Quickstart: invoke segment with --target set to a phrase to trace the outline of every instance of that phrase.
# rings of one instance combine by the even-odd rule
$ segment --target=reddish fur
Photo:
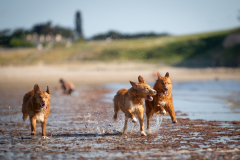
[[[131,82],[130,80],[130,82],[132,86],[130,89],[120,89],[117,93],[114,98],[114,112],[115,112],[114,116],[114,120],[118,119],[117,118],[117,114],[119,110],[122,110],[123,113],[125,113],[125,122],[124,131],[122,132],[126,133],[128,120],[130,117],[133,121],[136,113],[140,123],[140,130],[142,134],[142,135],[146,135],[144,132],[143,111],[144,113],[143,100],[146,99],[147,99],[146,95],[151,95],[151,96],[156,94],[156,90],[155,92],[149,85],[145,83],[144,79],[140,76],[137,78],[139,79],[139,83]],[[135,120],[134,123],[136,123]]]
[[[157,73],[158,77],[158,78],[155,83],[153,88],[157,91],[157,95],[153,96],[153,101],[151,101],[145,100],[146,107],[147,123],[147,128],[150,129],[150,121],[154,114],[162,114],[162,111],[166,110],[166,112],[168,112],[171,117],[173,123],[177,123],[177,121],[175,117],[175,113],[172,98],[172,86],[168,71],[165,76],[166,77],[161,77],[159,72]],[[167,87],[168,89],[168,95],[165,95],[164,92],[166,89]],[[163,106],[159,103],[161,102],[165,102],[167,103]]]
[[[44,117],[42,122],[40,122],[42,127],[42,136],[46,136],[45,131],[47,120],[47,118],[50,112],[50,100],[51,102],[50,96],[49,87],[47,87],[47,91],[41,91],[38,85],[36,84],[35,83],[34,89],[26,93],[23,99],[22,109],[23,117],[24,122],[27,119],[28,115],[30,120],[31,126],[31,134],[34,135],[36,134],[36,124],[39,116],[42,114],[45,115],[42,117]],[[43,100],[44,102],[45,100],[45,105],[47,106],[46,110],[45,108],[42,108],[39,106],[44,104]]]
[[[63,89],[63,95],[69,95],[67,94],[73,95],[73,91],[75,87],[73,84],[73,83],[65,81],[66,80],[60,79],[61,86],[59,87]],[[72,90],[71,92],[69,91]]]

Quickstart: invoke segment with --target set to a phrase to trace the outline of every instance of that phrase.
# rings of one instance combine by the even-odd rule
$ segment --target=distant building
[[[46,43],[51,42],[67,42],[67,38],[63,37],[59,34],[55,35],[49,35],[51,34],[45,35],[39,35],[35,33],[31,34],[28,34],[26,37],[27,42],[28,41],[36,44],[41,43],[48,42]]]

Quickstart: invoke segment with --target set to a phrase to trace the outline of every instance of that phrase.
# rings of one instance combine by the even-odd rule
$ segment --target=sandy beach
[[[146,81],[150,82],[155,80],[157,71],[159,71],[163,76],[168,71],[173,82],[186,81],[218,80],[240,80],[240,68],[198,68],[194,69],[188,68],[180,68],[164,66],[156,64],[134,63],[99,63],[84,63],[80,65],[59,65],[61,66],[52,65],[50,66],[41,64],[33,66],[4,66],[0,67],[0,83],[12,83],[42,83],[50,85],[51,84],[58,83],[58,80],[61,78],[71,81],[76,84],[93,84],[116,83],[116,82],[123,83],[130,81],[128,80],[136,81],[139,75],[143,76]]]
[[[107,102],[106,95],[113,92],[106,84],[118,83],[119,84],[126,83],[130,80],[137,81],[138,75],[142,75],[147,82],[154,83],[156,70],[163,74],[169,72],[173,83],[180,82],[183,89],[188,82],[212,80],[216,81],[220,80],[240,80],[240,69],[218,68],[193,69],[168,67],[152,64],[128,63],[111,63],[107,64],[101,63],[93,64],[89,64],[75,65],[49,66],[42,65],[34,66],[14,66],[0,67],[0,147],[0,159],[157,159],[161,158],[168,159],[240,159],[240,145],[239,141],[240,129],[240,121],[236,120],[207,120],[203,118],[190,118],[195,116],[191,111],[186,112],[178,106],[189,105],[188,107],[194,109],[198,104],[198,110],[201,111],[201,105],[209,102],[210,106],[222,107],[223,112],[228,111],[228,116],[238,115],[239,111],[231,110],[225,107],[223,100],[205,98],[202,91],[194,89],[195,96],[189,91],[189,99],[180,96],[185,92],[178,86],[173,89],[177,91],[174,96],[176,110],[177,124],[172,124],[168,115],[163,117],[159,116],[154,116],[152,120],[152,131],[145,137],[140,136],[139,131],[139,124],[134,125],[130,123],[128,129],[128,133],[122,136],[121,132],[123,127],[124,117],[123,113],[119,112],[119,117],[117,121],[112,120],[113,112],[113,108],[111,100]],[[39,124],[37,126],[37,136],[30,136],[30,125],[29,120],[22,121],[21,105],[23,96],[28,90],[32,89],[35,83],[39,84],[41,89],[45,90],[47,85],[49,85],[52,99],[51,110],[46,129],[46,133],[50,140],[41,140],[41,128]],[[60,77],[73,82],[76,86],[77,96],[62,96],[62,91],[55,89],[57,85]],[[223,115],[220,109],[210,114]],[[205,100],[203,104],[199,95]],[[199,113],[199,117],[206,113]],[[233,105],[238,106],[238,103]]]

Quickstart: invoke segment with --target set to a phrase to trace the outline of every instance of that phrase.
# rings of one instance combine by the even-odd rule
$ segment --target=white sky
[[[35,24],[51,21],[53,25],[59,25],[74,29],[75,25],[75,15],[78,10],[82,13],[82,25],[84,36],[88,38],[99,33],[104,33],[110,30],[114,30],[123,33],[154,32],[159,33],[166,32],[177,35],[197,33],[240,27],[240,22],[237,18],[240,14],[240,0],[163,0],[123,0],[119,1],[113,0],[0,0],[0,30],[8,28],[12,29],[21,28],[30,29]]]

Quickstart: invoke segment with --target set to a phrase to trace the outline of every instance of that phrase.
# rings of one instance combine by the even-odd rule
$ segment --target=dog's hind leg
[[[123,134],[126,134],[127,133],[127,129],[128,119],[129,118],[125,117],[125,122],[123,132]]]

